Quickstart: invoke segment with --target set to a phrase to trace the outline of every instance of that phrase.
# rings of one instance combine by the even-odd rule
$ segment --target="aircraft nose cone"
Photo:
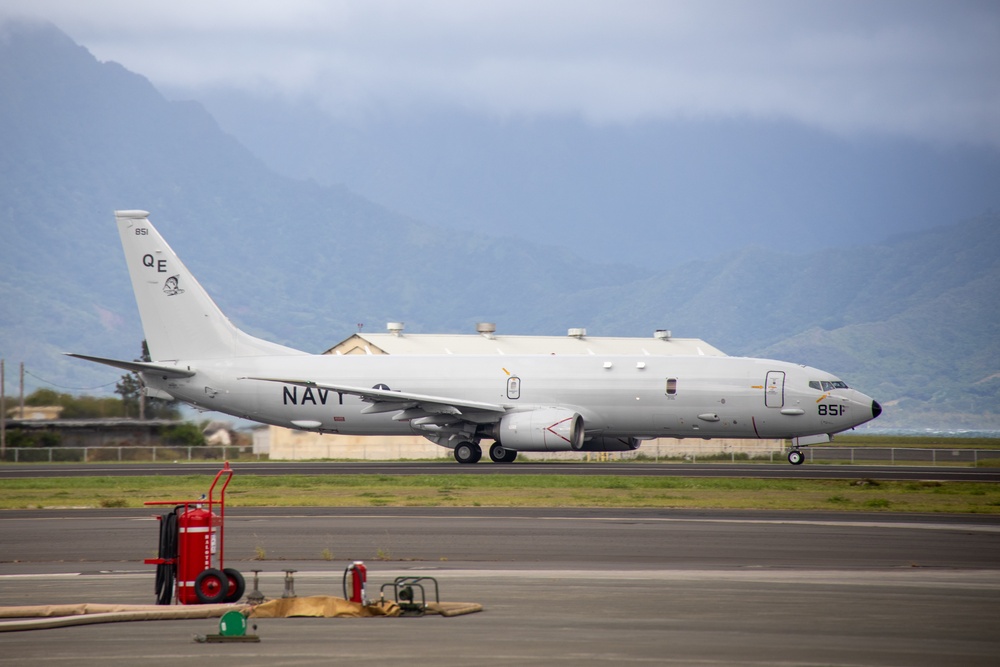
[[[882,407],[877,401],[873,400],[872,403],[872,409],[873,419],[878,417],[882,412]]]

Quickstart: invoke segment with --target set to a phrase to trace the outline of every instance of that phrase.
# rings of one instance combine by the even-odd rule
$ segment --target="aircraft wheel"
[[[491,460],[496,463],[511,463],[517,458],[517,451],[504,448],[500,443],[496,443],[491,446],[489,453]]]
[[[470,442],[461,442],[454,448],[454,455],[457,462],[463,464],[470,464],[478,462],[482,455],[482,450],[477,444]]]
[[[225,574],[217,569],[213,568],[208,568],[199,573],[194,582],[194,589],[195,595],[199,602],[206,604],[222,603],[228,592],[229,582]]]
[[[221,571],[226,576],[228,584],[228,591],[224,598],[224,603],[235,603],[242,597],[245,591],[245,579],[239,571],[233,568],[225,568]]]
[[[800,450],[796,449],[792,449],[788,454],[788,460],[790,464],[795,465],[801,465],[804,460],[804,454]]]

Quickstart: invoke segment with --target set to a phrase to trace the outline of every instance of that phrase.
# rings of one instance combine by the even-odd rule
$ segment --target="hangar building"
[[[583,355],[695,355],[726,356],[722,351],[700,339],[673,337],[669,331],[659,330],[648,338],[626,337],[589,337],[584,329],[569,329],[566,336],[497,335],[495,324],[477,323],[476,334],[406,334],[402,323],[390,322],[385,333],[356,333],[327,350],[325,354],[466,355],[578,354]],[[439,446],[418,435],[389,437],[322,434],[270,426],[257,429],[254,435],[254,451],[259,454],[268,453],[271,460],[347,459],[360,460],[453,458],[450,450]],[[689,456],[707,456],[733,452],[761,456],[782,452],[784,443],[780,440],[677,439],[661,438],[645,442],[634,452],[595,453],[591,452],[522,452],[518,460],[569,460],[603,458],[632,458],[639,454],[654,458]]]

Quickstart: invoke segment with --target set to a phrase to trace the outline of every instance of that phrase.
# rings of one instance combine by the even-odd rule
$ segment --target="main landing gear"
[[[500,443],[495,443],[490,448],[489,453],[491,460],[496,463],[512,463],[517,457],[517,451],[504,448]]]
[[[792,448],[794,449],[790,450],[787,456],[789,463],[793,465],[801,465],[804,460],[804,453],[797,448]]]
[[[479,462],[482,456],[482,450],[479,444],[472,442],[461,442],[454,449],[454,455],[457,462],[463,464],[473,464]],[[504,448],[498,442],[490,446],[489,455],[492,461],[496,463],[512,463],[517,457],[517,451]]]
[[[482,458],[482,452],[481,448],[477,443],[471,442],[460,442],[454,449],[454,455],[457,462],[461,464],[471,464],[476,463]]]

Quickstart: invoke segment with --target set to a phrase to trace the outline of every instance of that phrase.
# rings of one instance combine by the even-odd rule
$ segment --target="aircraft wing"
[[[355,395],[372,405],[364,410],[365,413],[376,413],[415,409],[434,414],[462,415],[471,412],[484,412],[505,413],[506,409],[502,405],[475,401],[374,388],[364,388],[305,380],[281,378],[249,377],[247,379],[264,381],[330,390],[339,394]]]
[[[185,367],[185,368],[157,363],[143,362],[125,361],[72,353],[65,353],[69,356],[89,361],[103,364],[133,372],[145,372],[157,374],[170,377],[192,377],[196,372]]]

